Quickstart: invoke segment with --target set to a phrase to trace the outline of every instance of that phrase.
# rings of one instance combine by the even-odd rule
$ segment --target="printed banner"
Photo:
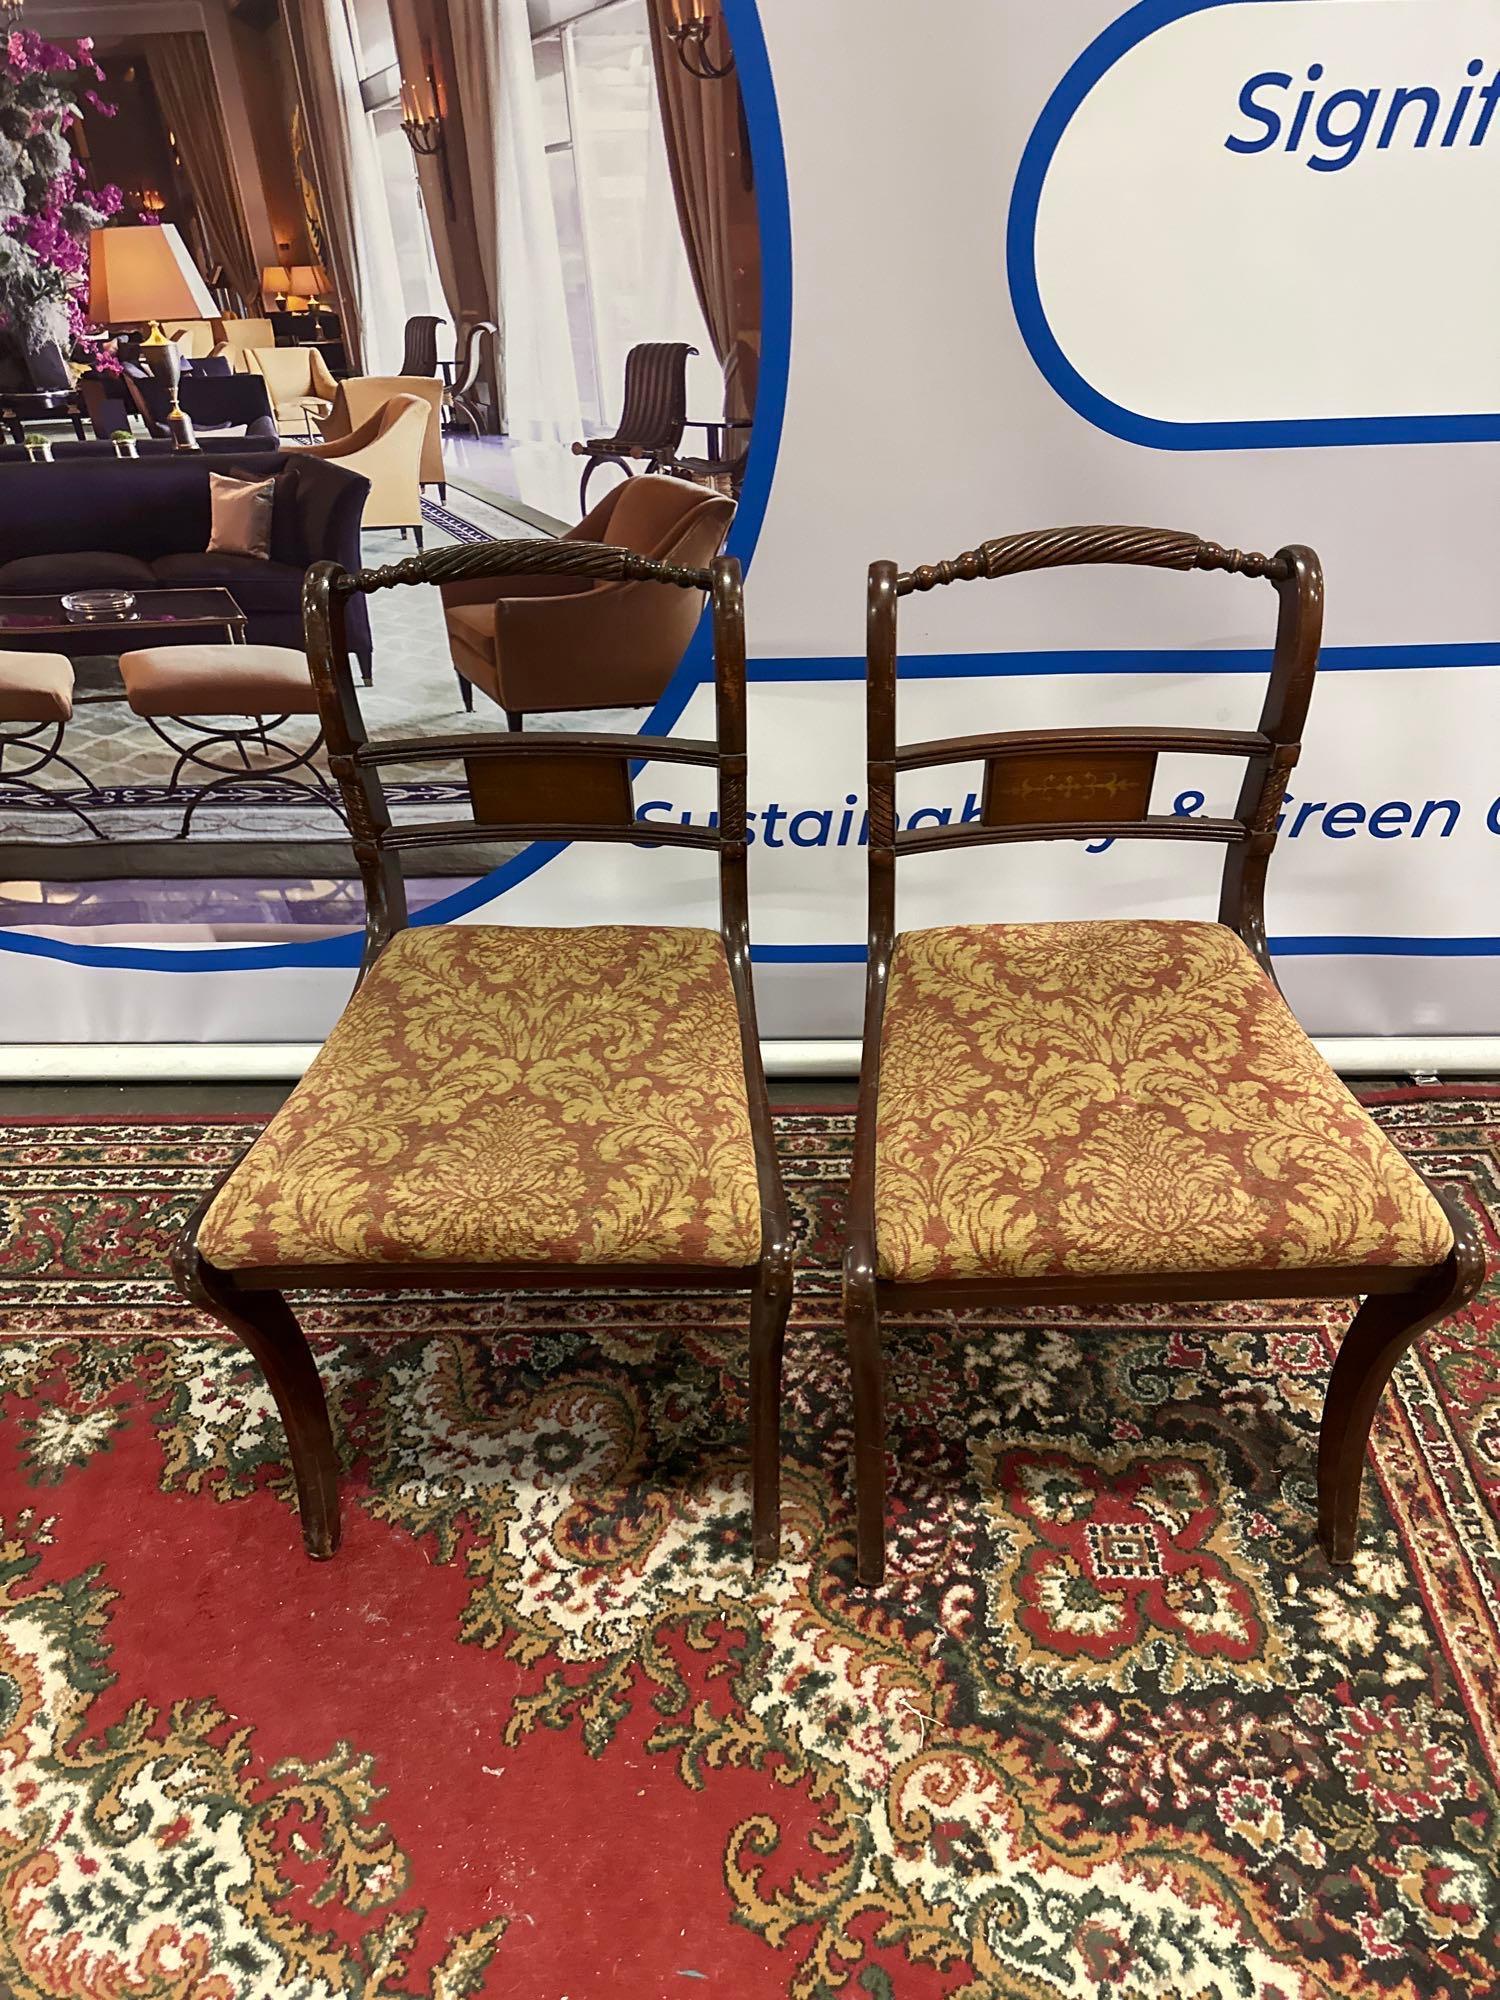
[[[1301,541],[1321,552],[1329,585],[1324,661],[1270,879],[1268,923],[1287,992],[1315,1033],[1474,1034],[1500,1022],[1500,588],[1493,552],[1500,386],[1500,267],[1491,211],[1500,136],[1500,10],[1493,0],[1152,0],[1123,13],[1103,0],[1042,9],[1013,0],[950,0],[938,18],[901,0],[725,0],[754,155],[764,272],[763,340],[754,445],[731,547],[746,563],[751,670],[752,920],[764,1033],[777,1037],[858,1033],[864,940],[863,581],[871,558],[930,563],[1010,531],[1089,521],[1149,523],[1263,551]],[[1125,722],[1253,727],[1269,662],[1275,594],[1244,578],[1098,569],[958,585],[902,601],[899,733],[914,738],[1005,727]],[[9,931],[12,1040],[317,1039],[346,996],[360,940],[94,943]],[[1109,914],[1212,915],[1220,849],[1068,843],[912,859],[897,876],[900,924]],[[484,922],[713,921],[715,884],[704,856],[649,847],[535,847],[425,914]],[[1155,809],[1211,815],[1234,796],[1238,765],[1163,758]],[[974,816],[976,772],[914,773],[899,803],[906,826]],[[656,764],[635,781],[642,826],[708,814],[708,791],[683,767]],[[702,631],[646,730],[711,734]]]

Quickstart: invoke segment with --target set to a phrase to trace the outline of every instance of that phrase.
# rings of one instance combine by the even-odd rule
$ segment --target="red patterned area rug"
[[[200,1188],[249,1136],[244,1122],[12,1124],[0,1170],[0,1393],[0,1991],[17,2000],[331,2000],[331,1996],[599,2000],[1125,1996],[1127,2000],[1309,2000],[1322,1995],[1475,1997],[1500,1992],[1500,1336],[1494,1291],[1402,1365],[1379,1425],[1357,1564],[1334,1574],[1313,1540],[1314,1431],[1338,1314],[1319,1306],[932,1315],[892,1327],[893,1583],[879,1596],[852,1587],[848,1399],[834,1264],[849,1118],[795,1113],[780,1124],[807,1247],[788,1357],[786,1561],[759,1585],[749,1576],[742,1321],[724,1302],[631,1297],[308,1303],[345,1463],[345,1548],[321,1567],[302,1556],[279,1422],[249,1358],[175,1300],[164,1265],[169,1238]],[[1414,1156],[1465,1193],[1495,1247],[1500,1208],[1500,1092],[1388,1095],[1379,1114]]]

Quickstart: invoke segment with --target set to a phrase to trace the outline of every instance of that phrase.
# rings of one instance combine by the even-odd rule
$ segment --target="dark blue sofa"
[[[233,454],[170,454],[139,459],[71,458],[48,464],[0,464],[0,596],[54,593],[92,587],[226,587],[245,611],[249,643],[302,646],[301,588],[305,570],[325,557],[352,569],[361,566],[361,517],[369,488],[366,478],[331,461],[261,450],[245,456],[247,476],[279,475],[270,560],[207,550],[211,527],[209,470],[234,471]],[[368,683],[372,654],[365,596],[359,593],[348,599],[348,640]]]

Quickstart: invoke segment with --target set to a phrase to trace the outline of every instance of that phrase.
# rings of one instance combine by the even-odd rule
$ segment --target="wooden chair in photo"
[[[633,476],[632,459],[643,459],[648,474],[670,466],[679,449],[686,424],[686,374],[688,358],[699,351],[693,345],[677,342],[652,342],[631,347],[625,362],[622,414],[614,434],[573,443],[572,452],[588,459],[580,480],[579,511],[588,513],[587,490],[595,469],[609,462]]]
[[[376,571],[315,565],[306,587],[308,652],[332,768],[344,794],[368,906],[360,981],[321,1053],[261,1136],[188,1220],[173,1265],[185,1293],[242,1339],[262,1366],[286,1428],[308,1554],[326,1559],[338,1546],[337,1458],[318,1370],[285,1294],[304,1288],[748,1292],[754,1559],[772,1561],[778,1549],[780,1365],[791,1287],[788,1208],[779,1176],[756,1028],[748,940],[744,633],[739,564],[723,557],[703,569],[656,561],[605,546],[527,541],[444,548]],[[713,604],[717,741],[582,733],[367,740],[350,670],[345,617],[356,595],[422,583],[511,573],[634,582]],[[522,840],[640,842],[631,793],[631,763],[641,758],[717,772],[717,824],[651,825],[651,844],[700,848],[718,858],[720,927],[609,925],[567,929],[465,924],[408,927],[402,858],[437,847]],[[385,767],[464,762],[473,818],[393,823],[380,777]]]
[[[1280,994],[1266,944],[1263,885],[1311,694],[1322,628],[1322,572],[1313,551],[1293,545],[1270,557],[1225,549],[1190,534],[1128,527],[1081,527],[999,538],[951,561],[902,573],[889,561],[870,567],[868,600],[869,950],[864,1038],[845,1263],[845,1313],[854,1389],[858,1572],[866,1585],[882,1580],[885,1550],[885,1428],[881,1314],[957,1307],[1362,1297],[1333,1365],[1322,1416],[1317,1479],[1320,1537],[1334,1563],[1352,1559],[1365,1451],[1374,1412],[1395,1363],[1422,1331],[1475,1295],[1485,1272],[1476,1230],[1456,1194],[1430,1188],[1322,1060]],[[1072,565],[1105,563],[1226,572],[1271,583],[1280,603],[1269,689],[1256,730],[1096,727],[1007,732],[896,744],[897,602],[937,586]],[[1226,853],[1217,923],[1118,920],[955,926],[896,933],[895,863],[992,842],[1139,839],[1221,843]],[[1159,755],[1243,761],[1237,804],[1229,817],[1155,813],[1150,803]],[[981,811],[975,821],[897,831],[896,784],[902,773],[982,763]]]
[[[436,376],[439,371],[437,351],[437,327],[445,322],[435,315],[412,315],[405,322],[403,351],[400,372],[403,376]]]

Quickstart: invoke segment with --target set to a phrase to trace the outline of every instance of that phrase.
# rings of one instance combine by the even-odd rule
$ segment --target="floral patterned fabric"
[[[706,930],[615,926],[568,930],[453,925],[402,931],[385,947],[300,1084],[215,1200],[198,1234],[202,1254],[219,1267],[388,1262],[749,1265],[760,1253],[759,1197],[735,999],[721,938]]]
[[[897,938],[882,1037],[875,1199],[879,1275],[898,1281],[1181,1273],[1369,1264],[1428,1267],[1448,1256],[1453,1236],[1442,1206],[1323,1061],[1244,943],[1219,924],[1115,921],[930,929]]]

